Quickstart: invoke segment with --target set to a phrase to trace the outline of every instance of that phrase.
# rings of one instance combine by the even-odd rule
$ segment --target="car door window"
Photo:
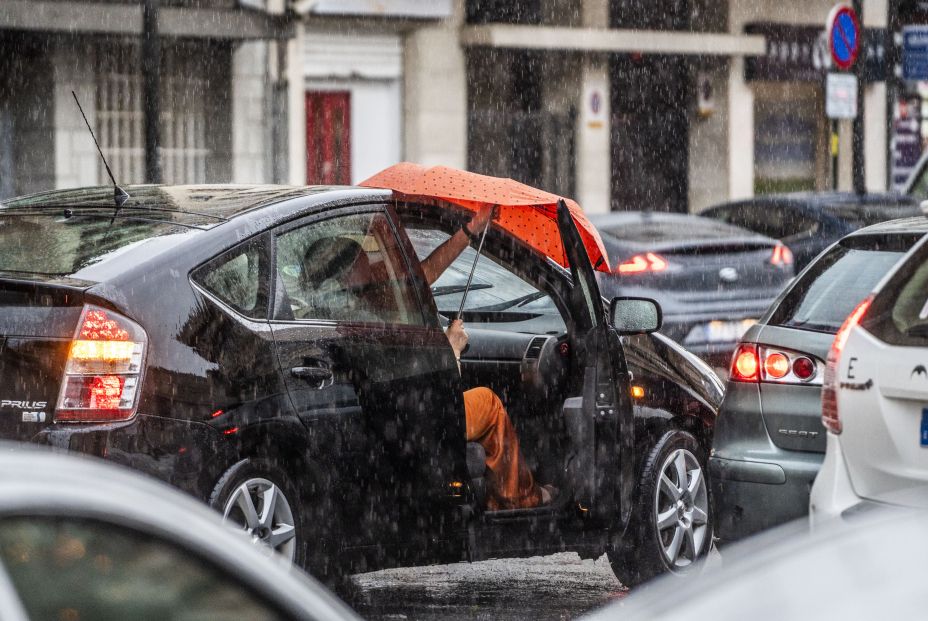
[[[267,310],[267,275],[265,245],[263,236],[244,243],[222,254],[195,271],[193,275],[194,280],[212,294],[236,310],[249,317],[260,319],[266,318]]]
[[[385,213],[375,212],[336,217],[311,223],[279,235],[277,239],[276,266],[279,299],[275,319],[353,321],[411,325],[424,325],[423,315],[395,233]]]
[[[550,296],[514,273],[484,252],[478,261],[469,293],[465,301],[464,311],[469,323],[508,324],[513,331],[541,332],[565,332],[566,326],[560,312]],[[432,291],[439,313],[448,318],[454,317],[459,310],[465,287],[477,254],[474,248],[468,246],[432,285]],[[448,234],[440,230],[407,225],[406,229],[418,257],[423,260],[437,247],[449,238]]]
[[[283,619],[283,615],[238,580],[191,553],[152,535],[101,522],[74,518],[40,517],[31,516],[4,519],[0,524],[0,558],[30,618],[75,620],[92,619],[177,620],[222,619],[226,621],[257,621]]]

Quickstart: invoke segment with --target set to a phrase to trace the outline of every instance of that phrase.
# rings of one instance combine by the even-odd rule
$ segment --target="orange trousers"
[[[490,388],[478,387],[464,392],[467,441],[480,443],[486,451],[486,463],[490,473],[488,480],[488,510],[498,510],[537,507],[542,501],[541,492],[522,457],[516,432],[501,400]]]

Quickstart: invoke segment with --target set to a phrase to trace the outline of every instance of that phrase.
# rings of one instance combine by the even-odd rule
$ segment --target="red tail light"
[[[729,378],[733,381],[748,382],[759,381],[760,362],[758,356],[756,345],[749,343],[742,343],[736,350],[732,360],[732,365]]]
[[[839,414],[837,400],[837,368],[851,329],[858,325],[872,303],[873,295],[866,298],[859,304],[846,319],[836,334],[827,358],[822,394],[822,420],[824,427],[835,434],[840,434],[843,428]]]
[[[649,252],[648,253],[635,255],[616,266],[616,271],[622,274],[652,272],[660,272],[666,270],[668,266],[667,262],[662,256]]]
[[[781,243],[777,241],[770,258],[770,263],[775,266],[784,267],[793,264],[794,260],[793,255],[790,249]]]
[[[749,343],[741,343],[732,358],[732,367],[730,371],[730,379],[734,381],[747,382],[761,382],[783,384],[801,384],[818,385],[821,381],[820,367],[823,363],[804,353],[787,349]]]
[[[129,420],[136,412],[139,385],[147,338],[141,326],[112,311],[88,305],[83,310],[75,337],[70,346],[60,393],[54,418],[55,422],[95,422]]]

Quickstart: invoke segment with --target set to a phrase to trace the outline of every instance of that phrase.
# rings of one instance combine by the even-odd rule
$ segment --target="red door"
[[[306,92],[307,137],[307,184],[346,185],[351,184],[350,152],[350,92]]]

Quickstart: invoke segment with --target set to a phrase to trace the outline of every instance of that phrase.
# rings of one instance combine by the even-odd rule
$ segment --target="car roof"
[[[710,618],[716,621],[750,619],[759,621],[801,618],[853,621],[887,616],[900,619],[921,618],[924,608],[924,578],[923,559],[928,550],[928,539],[924,527],[925,513],[867,507],[870,512],[860,512],[853,521],[836,520],[810,534],[808,522],[798,520],[730,546],[720,567],[695,572],[685,579],[675,576],[663,576],[650,583],[649,588],[635,591],[622,601],[613,603],[584,618],[588,621],[606,621],[610,619],[664,621]]]
[[[824,192],[796,192],[760,195],[751,198],[731,201],[714,205],[709,209],[730,205],[751,204],[799,204],[814,208],[867,205],[868,206],[884,206],[891,207],[898,206],[917,205],[918,201],[910,196],[893,193],[884,193],[870,192],[859,195],[851,192],[822,191]]]
[[[167,221],[184,226],[208,228],[258,208],[292,199],[344,188],[336,186],[310,186],[203,184],[199,185],[129,185],[124,188],[130,197],[120,209],[120,215],[129,217],[143,214],[147,217]],[[2,207],[6,209],[19,210],[55,208],[114,210],[113,186],[96,186],[76,189],[50,191],[16,198],[5,201]]]
[[[665,242],[679,240],[702,240],[740,238],[751,238],[768,239],[744,228],[695,214],[664,212],[632,211],[617,211],[605,214],[588,214],[588,218],[602,234],[629,242]],[[629,237],[621,237],[616,230],[627,226]]]
[[[853,236],[879,234],[928,234],[928,217],[924,216],[920,217],[901,218],[876,224],[857,230],[849,235]]]
[[[0,442],[0,518],[13,515],[45,515],[95,519],[165,535],[167,539],[201,551],[231,575],[242,575],[242,567],[248,567],[249,583],[298,618],[329,619],[358,619],[346,606],[300,572],[287,565],[281,558],[263,554],[245,537],[223,525],[217,513],[179,490],[120,466],[84,456],[58,453],[27,445]]]

